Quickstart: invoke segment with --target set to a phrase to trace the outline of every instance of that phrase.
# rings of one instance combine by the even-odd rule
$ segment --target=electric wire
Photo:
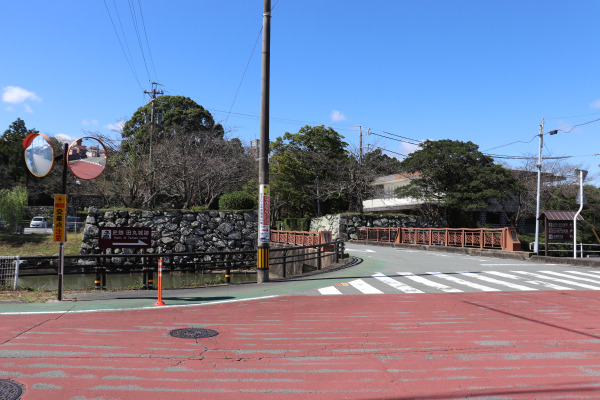
[[[158,76],[156,72],[155,66],[152,55],[151,48],[149,41],[145,23],[144,16],[142,9],[141,0],[138,0],[138,6],[142,22],[143,29],[149,56],[151,64],[154,73],[155,79],[156,77],[155,81],[158,81]]]
[[[222,125],[226,125],[230,116],[240,90],[248,69],[259,40],[263,29],[262,25],[255,41],[254,45],[247,63],[243,73],[242,77],[238,86],[233,100],[228,113],[227,114],[225,121]]]
[[[569,133],[575,128],[579,126],[581,126],[593,123],[594,122],[600,121],[600,118],[593,120],[578,124],[573,125],[569,130],[558,129],[557,131],[560,131],[565,133]]]
[[[113,19],[108,6],[105,0],[104,3],[110,20],[114,30],[123,53],[132,73],[141,90],[143,91],[143,88],[137,75],[134,65],[132,64],[133,60],[129,58],[126,52]],[[116,8],[116,3],[115,6]],[[118,11],[117,14],[118,16]]]
[[[384,131],[385,134],[393,135],[394,136],[411,141],[416,142],[411,144],[413,144],[418,145],[421,141],[419,140],[410,138],[395,134],[390,132]]]
[[[527,141],[516,141],[506,144],[490,148],[481,151],[488,151],[503,147],[506,147],[510,145],[518,143],[522,143],[526,144],[531,143],[534,139],[538,137],[538,135],[535,135],[531,140]]]
[[[416,145],[419,143],[414,143],[409,141],[398,139],[392,137],[379,134],[374,132],[371,132],[368,134],[373,135],[383,137],[388,139],[396,141],[411,144]]]
[[[135,6],[132,0],[128,1],[131,17],[132,17],[133,25],[135,30],[138,43],[141,53],[147,75],[149,81],[153,81],[149,71],[142,42],[136,15]]]

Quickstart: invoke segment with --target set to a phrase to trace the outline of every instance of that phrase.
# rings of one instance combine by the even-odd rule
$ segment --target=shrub
[[[283,229],[287,231],[300,231],[304,232],[309,231],[310,225],[310,218],[285,218],[283,222]]]
[[[256,202],[254,198],[246,192],[241,191],[237,191],[222,195],[219,200],[219,210],[248,210],[256,208]]]

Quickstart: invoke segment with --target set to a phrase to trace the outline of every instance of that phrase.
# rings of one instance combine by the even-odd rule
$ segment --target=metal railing
[[[589,257],[593,257],[600,256],[600,244],[595,244],[577,243],[577,253],[580,258]],[[552,246],[556,246],[559,248],[548,248],[548,253],[558,253],[566,257],[573,257],[573,243],[565,243],[551,242],[550,245]],[[544,255],[546,243],[541,241],[539,244],[539,255]],[[533,251],[534,242],[529,243],[529,247],[530,251]]]
[[[271,230],[271,242],[276,243],[292,244],[293,245],[306,246],[320,244],[320,239],[319,232],[291,231],[275,230]]]
[[[153,277],[158,268],[158,260],[162,258],[163,272],[190,272],[224,274],[226,283],[230,283],[231,272],[249,273],[255,272],[257,254],[256,250],[238,251],[194,253],[134,254],[106,254],[64,255],[64,274],[76,274],[89,273],[96,274],[95,289],[106,288],[107,274],[117,274],[139,272],[143,274],[144,288],[152,289]],[[344,242],[339,240],[334,242],[304,246],[298,246],[283,248],[272,248],[269,253],[269,268],[277,271],[282,278],[291,275],[297,275],[298,268],[293,267],[298,265],[303,267],[311,263],[313,268],[317,270],[321,270],[325,259],[329,258],[334,263],[338,263],[344,256]],[[46,276],[58,273],[58,256],[20,256],[20,274],[30,276]]]
[[[357,240],[392,242],[397,243],[448,246],[496,249],[511,251],[515,251],[520,250],[520,243],[517,238],[515,228],[490,229],[482,228],[478,229],[462,228],[401,228],[359,227],[357,230]]]

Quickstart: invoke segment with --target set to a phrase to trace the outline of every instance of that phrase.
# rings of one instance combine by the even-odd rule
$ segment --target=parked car
[[[71,230],[76,231],[79,225],[78,224],[80,223],[80,219],[79,217],[71,216],[67,216],[67,230]]]
[[[36,216],[31,220],[30,224],[30,228],[47,228],[48,226],[48,221],[46,217],[40,216]]]

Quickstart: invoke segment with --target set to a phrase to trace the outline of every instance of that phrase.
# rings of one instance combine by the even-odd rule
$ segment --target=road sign
[[[563,241],[569,240],[573,240],[574,225],[572,220],[560,221],[553,221],[547,220],[548,228],[548,241],[558,242]]]
[[[151,228],[135,227],[101,227],[99,230],[99,248],[147,248],[151,247]]]
[[[67,196],[63,194],[60,195],[55,195],[54,208],[54,215],[53,236],[55,242],[66,242],[66,220]]]

